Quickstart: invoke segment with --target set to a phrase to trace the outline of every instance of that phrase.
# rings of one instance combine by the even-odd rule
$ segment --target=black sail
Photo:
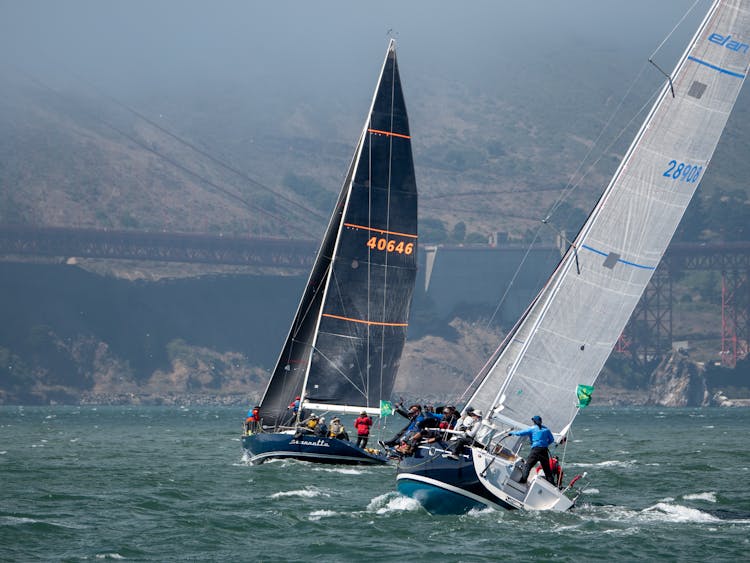
[[[408,121],[395,52],[395,43],[391,40],[370,112],[289,334],[261,403],[261,415],[265,425],[285,424],[289,403],[299,396],[312,403],[374,408],[391,394],[406,337],[409,312],[416,275],[417,229],[417,194]]]

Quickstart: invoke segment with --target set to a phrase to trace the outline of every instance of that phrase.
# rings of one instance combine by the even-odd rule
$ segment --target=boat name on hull
[[[303,440],[298,440],[294,439],[290,441],[290,445],[305,445],[310,446],[331,447],[324,439],[319,439],[315,442]]]

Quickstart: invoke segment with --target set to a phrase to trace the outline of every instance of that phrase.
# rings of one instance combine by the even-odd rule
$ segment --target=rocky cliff
[[[652,374],[646,404],[669,407],[685,407],[708,406],[711,402],[711,398],[706,381],[703,365],[692,361],[686,353],[677,351],[666,357]]]

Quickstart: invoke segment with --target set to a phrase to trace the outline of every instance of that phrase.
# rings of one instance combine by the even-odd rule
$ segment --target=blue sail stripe
[[[746,74],[739,73],[725,69],[702,60],[692,56],[687,56],[688,59],[718,71],[719,72],[730,75],[735,77],[744,79]]]
[[[618,262],[627,265],[642,269],[651,270],[655,270],[657,267],[639,264],[634,262],[621,259],[618,259]],[[581,247],[604,257],[608,257],[610,254],[584,244]]]

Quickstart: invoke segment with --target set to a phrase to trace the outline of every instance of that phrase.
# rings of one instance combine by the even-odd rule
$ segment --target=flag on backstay
[[[579,384],[577,387],[578,408],[584,408],[590,403],[594,387],[592,386]]]
[[[381,416],[385,416],[392,415],[393,413],[393,406],[391,402],[389,401],[385,401],[381,400],[380,403],[380,414]]]

